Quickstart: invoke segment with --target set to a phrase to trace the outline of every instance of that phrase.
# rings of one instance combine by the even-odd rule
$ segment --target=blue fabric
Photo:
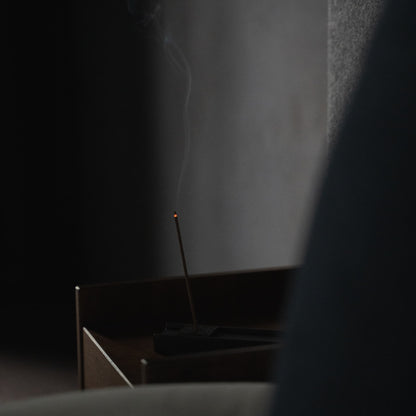
[[[333,150],[307,246],[304,265],[297,279],[289,312],[289,331],[280,365],[280,391],[274,409],[274,415],[388,415],[405,413],[416,414],[416,406],[412,392],[415,363],[414,319],[416,315],[415,253],[416,219],[416,139],[415,135],[416,95],[416,3],[409,0],[393,0],[387,5],[369,52],[361,79]]]

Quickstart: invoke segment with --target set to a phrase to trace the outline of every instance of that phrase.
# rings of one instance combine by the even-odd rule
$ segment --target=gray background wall
[[[5,235],[7,259],[3,273],[10,304],[42,299],[59,304],[64,296],[71,303],[75,284],[132,279],[182,273],[172,214],[174,208],[179,211],[190,271],[194,273],[288,265],[297,262],[321,159],[325,149],[326,123],[326,95],[327,1],[286,0],[270,1],[227,0],[223,1],[181,0],[160,2],[137,0],[68,0],[38,6],[28,2],[8,6],[8,86],[4,99],[11,131],[7,145],[5,200]],[[182,164],[185,141],[183,114],[186,80],[166,56],[174,42],[188,60],[193,82],[189,103],[191,143],[188,163]],[[177,193],[179,174],[183,165],[183,180]],[[158,31],[153,13],[157,5]],[[40,132],[43,140],[33,139]],[[41,275],[43,284],[33,277]]]
[[[154,172],[155,195],[152,228],[156,234],[157,275],[182,273],[172,214],[176,208],[180,214],[182,231],[190,273],[257,268],[297,264],[321,161],[326,142],[327,54],[327,1],[288,0],[270,1],[229,0],[225,1],[180,0],[161,4],[160,22],[163,42],[155,42],[155,59],[159,81],[157,121],[158,131],[154,153]],[[176,194],[186,140],[182,114],[186,91],[186,77],[169,62],[169,48],[179,61],[171,42],[176,43],[188,61],[192,76],[192,88],[189,105],[191,146],[178,198]]]
[[[333,143],[344,114],[359,79],[360,73],[364,63],[367,49],[371,42],[372,36],[380,16],[386,4],[386,0],[329,0],[328,33],[328,141]]]

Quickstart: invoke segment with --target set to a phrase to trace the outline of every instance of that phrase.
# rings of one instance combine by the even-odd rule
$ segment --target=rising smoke
[[[136,23],[141,29],[145,29],[153,32],[154,37],[159,45],[162,46],[168,63],[174,69],[185,79],[186,84],[182,114],[184,134],[184,147],[181,167],[177,182],[174,209],[178,209],[179,201],[184,177],[189,160],[191,149],[191,136],[189,110],[190,99],[192,90],[192,73],[189,63],[181,49],[175,41],[170,33],[169,34],[162,23],[163,7],[159,2],[132,0],[127,0],[129,13],[134,17]]]

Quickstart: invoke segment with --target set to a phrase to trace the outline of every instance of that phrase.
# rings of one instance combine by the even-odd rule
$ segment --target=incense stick
[[[197,323],[196,316],[193,299],[190,284],[188,272],[186,262],[183,245],[180,231],[178,215],[175,210],[174,217],[177,233],[182,261],[185,279],[187,292],[192,316],[193,324],[193,328],[196,332],[197,327]]]

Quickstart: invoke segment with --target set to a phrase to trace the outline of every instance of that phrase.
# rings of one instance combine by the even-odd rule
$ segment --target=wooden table
[[[84,389],[123,385],[133,386],[137,384],[206,381],[264,381],[270,379],[279,349],[279,345],[242,348],[166,357],[156,353],[153,349],[152,334],[162,330],[166,322],[190,322],[191,318],[184,279],[180,277],[132,282],[83,286],[76,289],[77,329],[79,380],[80,388]],[[276,329],[282,329],[283,313],[290,280],[296,269],[292,268],[273,269],[191,276],[191,285],[199,324]]]

